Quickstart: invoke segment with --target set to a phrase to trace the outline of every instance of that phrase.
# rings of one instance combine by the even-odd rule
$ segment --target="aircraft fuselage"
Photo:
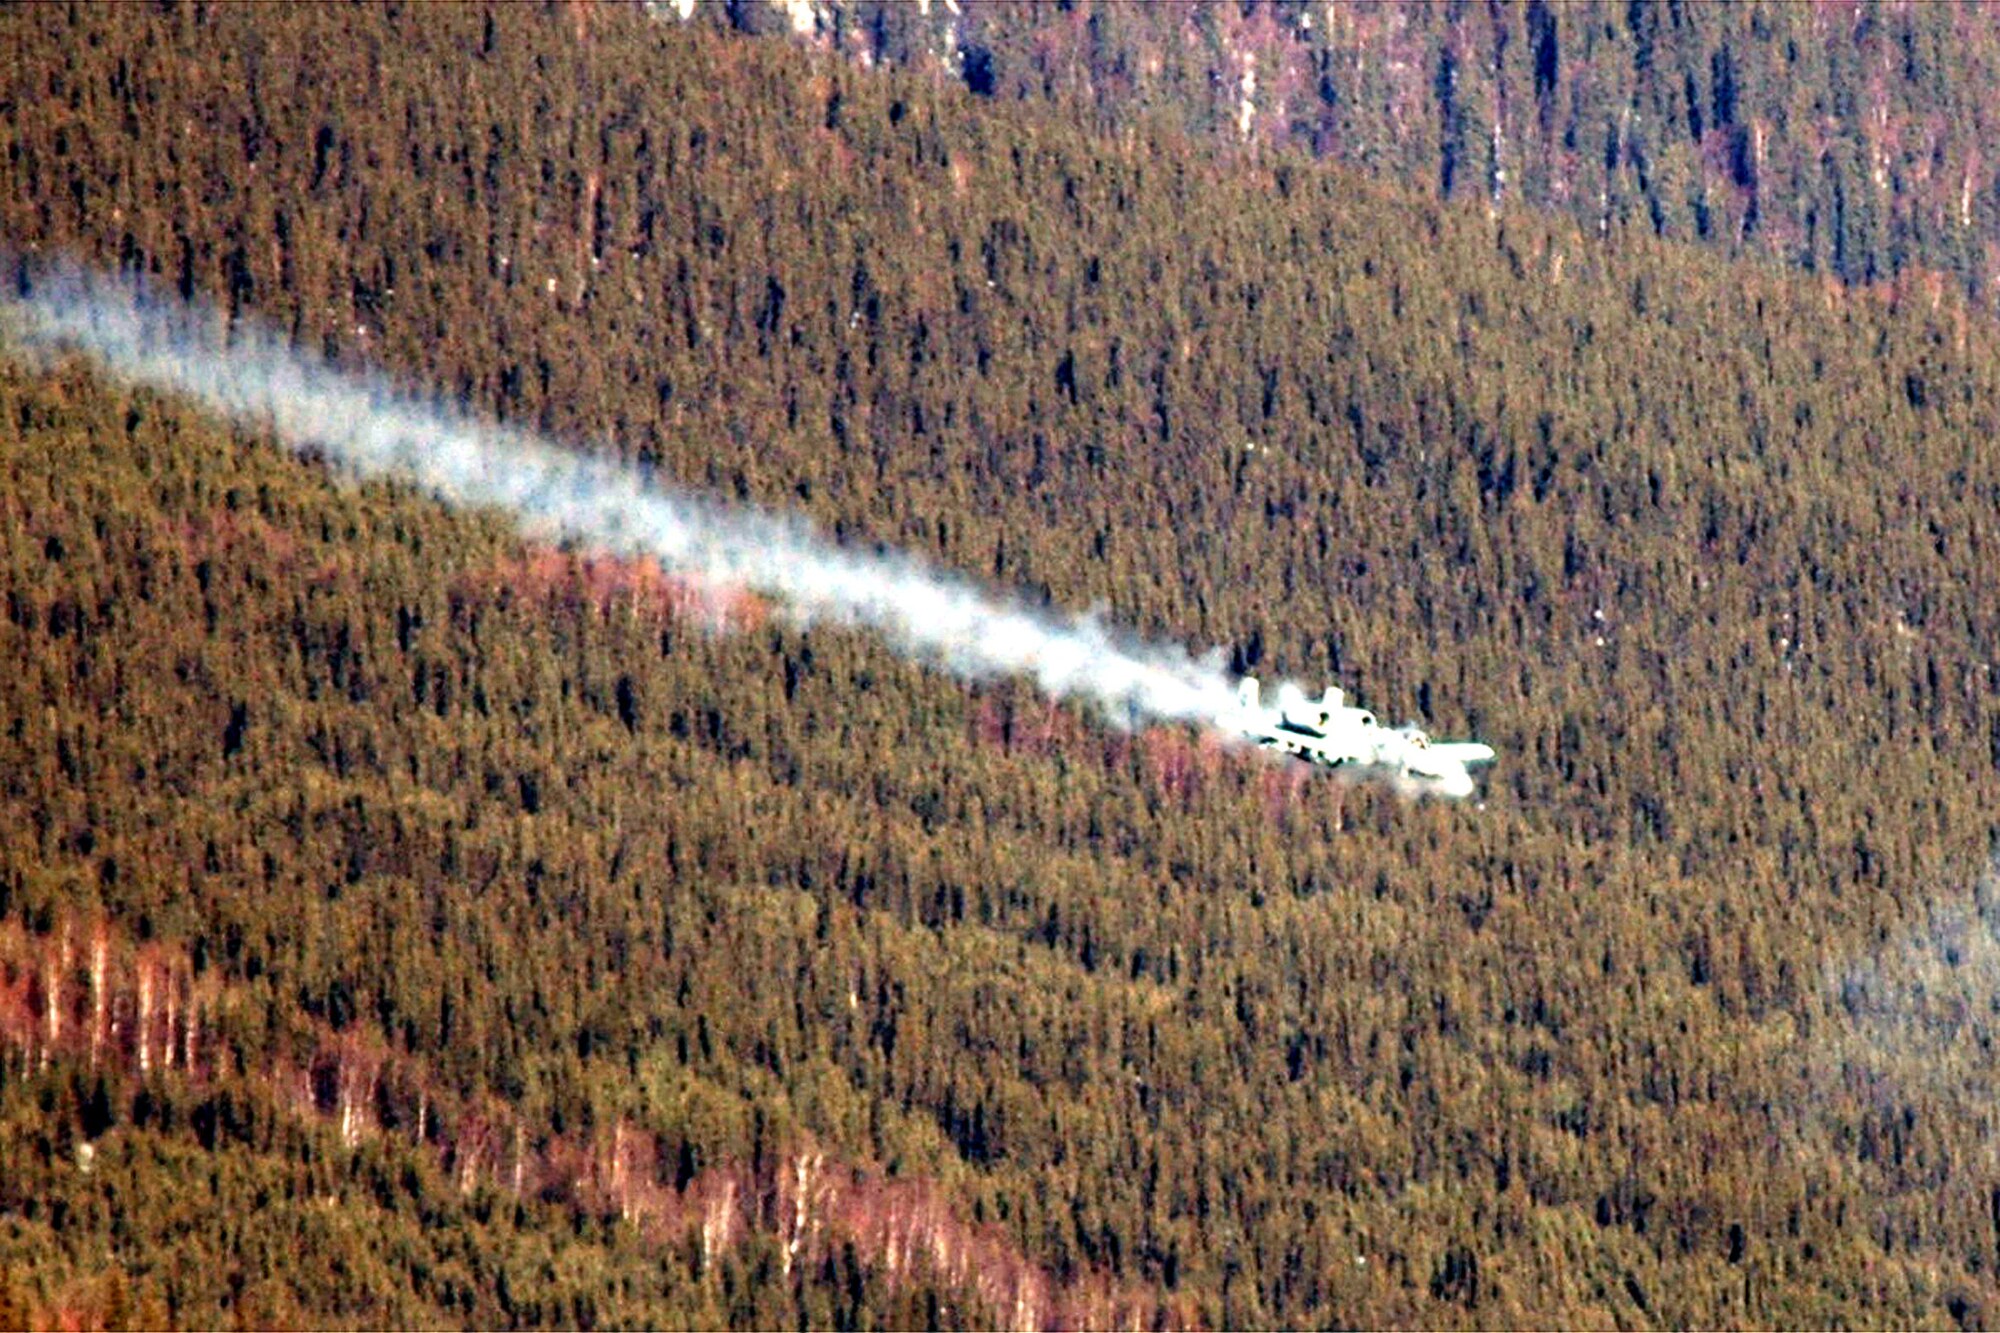
[[[1260,705],[1256,678],[1246,677],[1239,684],[1238,708],[1223,722],[1257,745],[1317,765],[1382,777],[1416,792],[1457,799],[1471,794],[1475,787],[1469,767],[1495,758],[1492,748],[1477,742],[1434,742],[1417,727],[1385,727],[1368,710],[1346,706],[1344,692],[1330,687],[1320,701],[1307,700],[1295,687],[1281,685],[1274,708]]]

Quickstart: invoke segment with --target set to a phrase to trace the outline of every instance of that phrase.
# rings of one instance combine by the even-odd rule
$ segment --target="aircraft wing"
[[[1477,742],[1433,742],[1429,746],[1429,752],[1464,765],[1489,762],[1495,759],[1496,753],[1491,746]]]

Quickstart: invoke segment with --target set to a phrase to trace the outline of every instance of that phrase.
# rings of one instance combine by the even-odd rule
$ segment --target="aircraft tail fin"
[[[1240,706],[1247,710],[1253,710],[1259,707],[1259,683],[1256,677],[1246,675],[1239,681],[1237,698]]]

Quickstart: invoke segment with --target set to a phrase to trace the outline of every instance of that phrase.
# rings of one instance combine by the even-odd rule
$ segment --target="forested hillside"
[[[1801,265],[1858,284],[1952,280],[1990,309],[2000,280],[2000,175],[1991,92],[2000,76],[2000,17],[1990,5],[1857,0],[1851,3],[1687,3],[1683,0],[1386,0],[1239,0],[1208,4],[1136,4],[1126,0],[909,4],[899,0],[651,0],[662,21],[697,22],[805,41],[866,64],[887,62],[958,81],[979,95],[1033,100],[1110,127],[1158,119],[1253,161],[1272,145],[1293,146],[1451,198],[1527,203],[1565,213],[1600,234],[1629,227]]]
[[[902,546],[970,577],[1315,684],[1500,749],[1483,803],[1417,804],[1270,766],[1186,730],[1116,731],[1008,681],[971,689],[846,630],[793,627],[778,608],[585,553],[536,550],[500,521],[292,459],[260,433],[68,363],[0,372],[0,999],[0,1314],[35,1323],[1366,1324],[1983,1324],[2000,1305],[1995,827],[1999,337],[1949,289],[1871,293],[1669,241],[1398,187],[1277,144],[1235,161],[1163,120],[1104,134],[1048,106],[611,7],[179,7],[0,11],[0,237],[15,254],[119,268],[288,331],[299,347],[722,496],[803,514],[845,541]]]

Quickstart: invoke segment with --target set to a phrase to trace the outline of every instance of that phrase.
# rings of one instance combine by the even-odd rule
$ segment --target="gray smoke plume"
[[[730,507],[651,483],[629,470],[568,451],[527,433],[436,408],[384,384],[307,360],[250,320],[226,321],[217,311],[152,297],[134,283],[66,270],[20,281],[0,303],[0,331],[30,356],[78,351],[120,379],[189,397],[253,428],[267,427],[294,450],[314,450],[361,475],[413,481],[449,503],[503,509],[529,530],[621,554],[651,556],[667,569],[716,586],[745,588],[777,599],[798,622],[829,621],[873,627],[901,651],[969,678],[1027,675],[1051,697],[1087,701],[1116,723],[1147,720],[1212,721],[1229,711],[1233,684],[1217,664],[1193,659],[1185,650],[1141,643],[1114,633],[1091,617],[1052,615],[1001,599],[900,553],[862,551],[829,542],[800,521],[748,508]]]

